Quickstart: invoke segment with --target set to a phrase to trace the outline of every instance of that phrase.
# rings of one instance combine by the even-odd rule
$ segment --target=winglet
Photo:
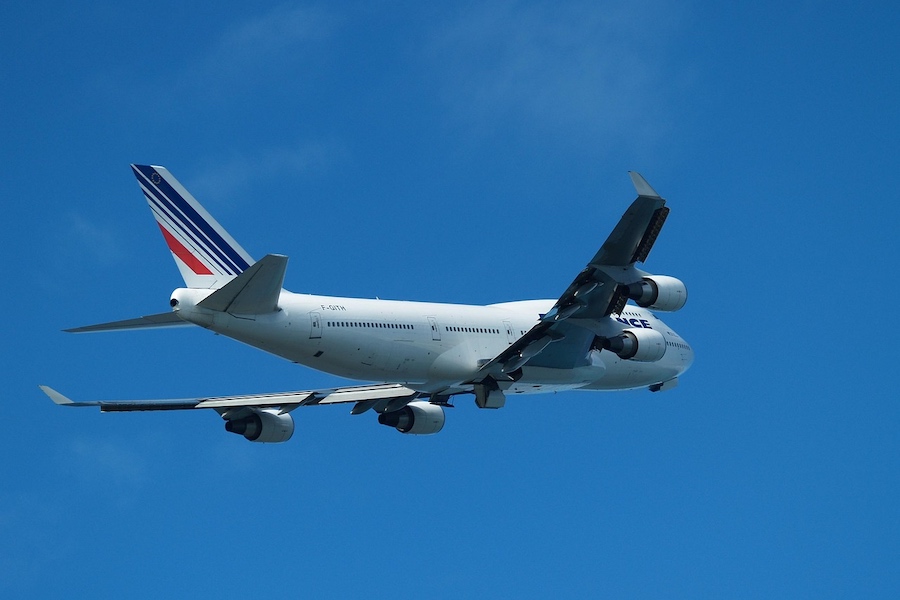
[[[40,385],[39,387],[55,404],[60,405],[72,405],[76,404],[72,400],[53,389],[48,386]]]
[[[640,174],[634,171],[629,171],[629,174],[632,180],[634,186],[639,196],[654,198],[661,198],[658,194]]]

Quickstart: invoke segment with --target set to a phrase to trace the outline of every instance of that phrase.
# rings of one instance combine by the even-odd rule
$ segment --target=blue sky
[[[412,3],[219,3],[205,10],[174,2],[102,3],[6,3],[0,6],[0,109],[6,293],[1,296],[5,385],[0,498],[0,595],[7,597],[311,596],[424,597],[895,597],[900,590],[900,451],[893,300],[897,297],[898,11],[891,3],[532,2]],[[63,335],[63,328],[163,311],[180,279],[128,167],[131,162],[165,164],[253,255],[289,254],[286,286],[295,292],[472,303],[558,296],[599,246],[634,195],[626,171],[638,169],[667,200],[673,212],[645,267],[688,282],[688,306],[666,319],[695,347],[698,360],[677,389],[664,393],[567,394],[517,399],[498,412],[459,402],[439,436],[406,437],[338,407],[299,410],[295,438],[283,445],[255,445],[225,432],[214,413],[109,415],[57,408],[36,389],[45,382],[78,399],[149,398],[288,390],[332,385],[336,380],[197,329],[86,336]]]

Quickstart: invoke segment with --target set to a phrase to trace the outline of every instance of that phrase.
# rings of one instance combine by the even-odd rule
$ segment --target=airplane
[[[506,302],[483,306],[321,296],[288,292],[283,286],[288,257],[271,253],[256,262],[163,166],[130,165],[186,285],[170,294],[170,312],[66,330],[79,333],[196,325],[302,365],[340,377],[378,383],[278,393],[157,400],[74,401],[48,386],[39,386],[56,404],[75,407],[95,406],[103,412],[214,409],[225,422],[225,429],[255,443],[287,442],[294,433],[293,409],[303,406],[349,403],[353,416],[373,410],[379,423],[407,434],[435,434],[445,426],[445,409],[458,395],[472,395],[479,409],[499,409],[512,396],[573,390],[604,391],[646,388],[655,392],[671,389],[695,359],[692,347],[652,311],[675,312],[685,305],[688,290],[678,278],[650,274],[635,267],[646,260],[670,211],[665,202],[638,172],[629,173],[638,195],[598,251],[558,299]]]

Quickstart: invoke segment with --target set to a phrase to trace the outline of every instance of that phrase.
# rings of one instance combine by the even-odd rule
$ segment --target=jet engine
[[[664,312],[673,312],[682,308],[686,302],[687,292],[685,284],[680,280],[671,276],[650,275],[637,282],[627,285],[627,296],[642,307],[647,307]]]
[[[399,410],[379,414],[378,423],[393,427],[402,433],[424,435],[437,433],[442,429],[445,419],[444,411],[440,406],[432,404],[426,401],[414,401]]]
[[[660,360],[666,352],[666,344],[664,336],[659,332],[653,329],[625,329],[621,335],[611,338],[599,338],[596,346],[612,351],[621,358],[641,362],[654,362]]]
[[[250,415],[242,418],[226,420],[225,425],[226,431],[242,435],[249,441],[264,443],[273,443],[284,442],[290,439],[294,431],[294,423],[292,417],[288,414],[280,414],[278,409],[252,409],[253,411]]]

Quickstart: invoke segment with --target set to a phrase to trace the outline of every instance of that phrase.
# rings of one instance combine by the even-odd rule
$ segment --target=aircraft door
[[[310,317],[310,339],[320,339],[322,336],[321,329],[321,325],[320,314],[314,311],[309,313]]]
[[[509,345],[516,341],[516,337],[513,330],[512,325],[510,321],[503,321],[504,326],[507,336]]]
[[[432,339],[435,341],[440,341],[441,337],[438,325],[436,321],[436,318],[432,317],[427,317],[431,328],[432,334]]]

